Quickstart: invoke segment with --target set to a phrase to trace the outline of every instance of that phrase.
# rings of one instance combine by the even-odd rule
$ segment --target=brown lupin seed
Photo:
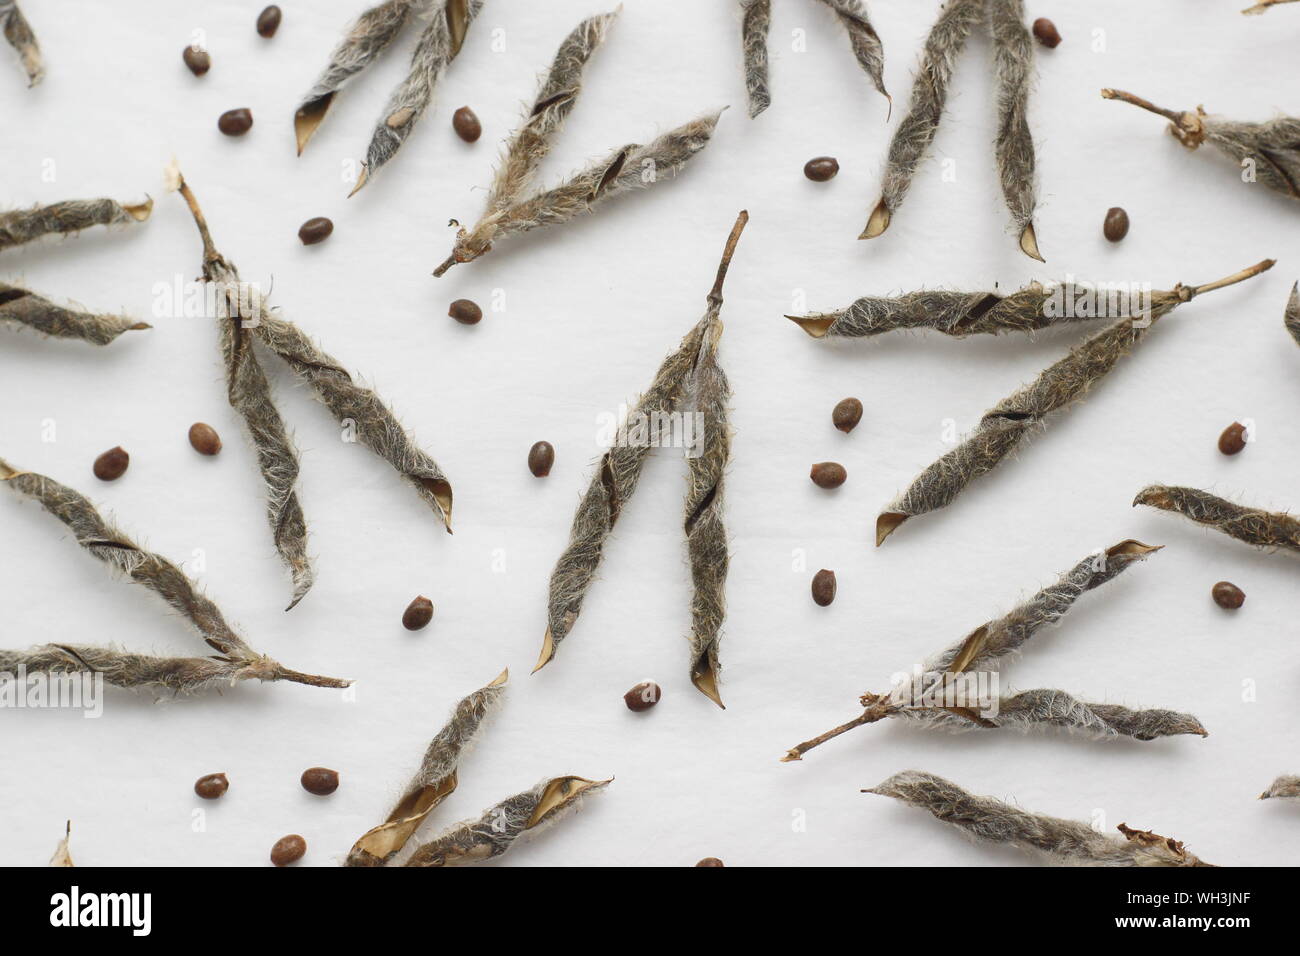
[[[253,124],[253,118],[250,110],[246,108],[237,108],[223,113],[218,120],[218,129],[224,134],[230,136],[240,136],[246,134],[251,128]]]
[[[1049,18],[1038,18],[1033,22],[1032,29],[1033,34],[1040,44],[1049,48],[1054,48],[1059,45],[1062,39],[1055,25]]]
[[[429,598],[422,596],[417,596],[408,606],[403,615],[402,620],[403,625],[407,630],[414,631],[422,629],[429,624],[434,612],[434,607]]]
[[[654,706],[660,700],[661,690],[657,683],[650,681],[644,681],[637,684],[624,694],[624,702],[630,711],[639,712],[647,710]]]
[[[834,408],[832,414],[832,421],[835,427],[842,432],[849,433],[858,425],[862,417],[864,409],[861,401],[856,398],[851,397],[841,400]]]
[[[549,474],[553,464],[555,455],[553,446],[549,442],[543,441],[538,441],[530,449],[528,456],[528,468],[535,477],[545,477]]]
[[[482,309],[474,302],[467,299],[459,299],[452,302],[449,308],[448,315],[460,323],[470,325],[477,324],[482,318]]]
[[[274,844],[270,853],[271,862],[277,867],[284,867],[301,859],[305,854],[307,847],[306,841],[302,836],[295,834],[284,836]]]
[[[328,217],[313,217],[302,224],[298,232],[298,236],[304,245],[310,245],[322,242],[332,234],[334,225]]]
[[[183,60],[188,69],[196,76],[202,76],[209,71],[211,64],[210,54],[205,50],[192,45],[185,48],[182,55]]]
[[[229,782],[225,773],[213,773],[201,777],[194,783],[194,791],[200,798],[210,800],[217,799],[224,795],[229,788]]]
[[[1125,210],[1120,207],[1112,207],[1107,211],[1103,225],[1103,233],[1106,239],[1112,242],[1118,242],[1126,236],[1129,230],[1129,218]]]
[[[1246,447],[1247,433],[1246,427],[1238,422],[1234,422],[1223,431],[1218,440],[1218,448],[1221,453],[1229,456],[1238,454]]]
[[[271,5],[263,9],[256,20],[256,28],[259,35],[265,38],[270,38],[274,36],[282,20],[282,12],[280,7],[276,5]]]
[[[1216,604],[1221,608],[1234,610],[1239,608],[1243,605],[1245,598],[1244,592],[1232,583],[1225,581],[1219,581],[1212,587],[1212,596]]]
[[[813,483],[824,489],[832,489],[841,486],[845,481],[847,477],[846,469],[841,464],[834,462],[821,462],[813,465],[810,472],[810,477]]]
[[[725,865],[721,860],[715,857],[708,857],[700,860],[695,866],[698,867],[724,867]]]
[[[201,454],[208,456],[214,456],[222,450],[222,443],[216,431],[209,425],[197,421],[189,429],[188,438],[192,447]]]
[[[480,138],[482,131],[481,123],[473,110],[467,106],[463,106],[454,112],[452,120],[453,127],[457,135],[468,144],[475,142]]]
[[[320,767],[306,769],[301,776],[300,781],[303,788],[314,795],[323,796],[331,794],[337,790],[339,785],[339,773],[331,769]]]
[[[811,587],[812,598],[817,605],[825,607],[831,604],[836,597],[837,584],[835,572],[827,569],[822,569],[815,574],[812,580]]]
[[[817,182],[824,182],[833,178],[839,171],[839,163],[834,157],[824,156],[811,159],[804,165],[804,175],[810,180]]]
[[[93,467],[93,474],[102,481],[112,481],[117,479],[127,470],[130,458],[128,453],[118,445],[96,457]]]

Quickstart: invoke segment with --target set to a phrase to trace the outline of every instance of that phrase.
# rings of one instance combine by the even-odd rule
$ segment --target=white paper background
[[[43,864],[70,817],[79,864],[262,865],[279,835],[303,833],[311,865],[330,865],[386,813],[454,701],[510,666],[509,694],[429,829],[467,817],[550,774],[617,777],[607,793],[506,859],[518,865],[686,865],[713,854],[730,864],[1020,864],[1019,852],[968,844],[923,814],[858,792],[900,769],[922,768],[1048,814],[1157,828],[1218,863],[1280,864],[1294,859],[1295,812],[1253,799],[1280,772],[1297,772],[1296,564],[1128,503],[1150,481],[1199,485],[1274,509],[1300,505],[1300,353],[1280,323],[1297,262],[1294,204],[1239,180],[1230,160],[1179,148],[1157,118],[1096,95],[1106,84],[1248,120],[1300,109],[1283,69],[1294,62],[1300,10],[1242,18],[1243,1],[1030,3],[1057,23],[1065,43],[1039,55],[1032,121],[1040,158],[1042,267],[1017,251],[995,179],[989,42],[976,35],[960,62],[943,128],[889,234],[870,244],[855,240],[878,193],[881,160],[938,3],[873,0],[895,118],[858,68],[841,27],[813,0],[777,0],[771,38],[773,107],[752,123],[745,114],[736,4],[628,0],[542,173],[549,182],[597,156],[729,103],[714,140],[678,180],[614,202],[589,219],[501,244],[485,260],[430,278],[452,243],[448,218],[476,219],[498,148],[564,34],[601,3],[489,0],[430,111],[398,157],[351,201],[343,176],[404,69],[415,31],[344,93],[302,159],[293,154],[292,111],[361,2],[284,3],[284,25],[269,43],[253,31],[257,4],[26,0],[49,67],[44,84],[28,92],[6,47],[0,87],[2,202],[9,206],[104,195],[159,203],[147,225],[33,244],[0,256],[0,277],[97,309],[150,318],[156,283],[196,277],[201,246],[180,198],[161,193],[161,168],[175,155],[203,205],[219,248],[291,318],[375,386],[448,473],[457,494],[454,537],[380,459],[341,439],[335,421],[270,358],[265,363],[302,453],[301,495],[319,571],[313,592],[287,615],[288,584],[270,544],[255,460],[226,401],[213,321],[167,317],[103,350],[0,329],[0,455],[86,492],[142,543],[179,561],[204,552],[203,586],[256,647],[299,669],[357,678],[357,697],[291,685],[260,685],[168,703],[110,688],[102,720],[60,710],[4,712],[3,864]],[[878,509],[945,448],[944,421],[966,432],[983,410],[1063,353],[1079,333],[959,341],[902,335],[838,347],[813,342],[780,316],[924,286],[1013,289],[1036,277],[1202,283],[1271,255],[1281,264],[1265,277],[1186,306],[1015,460],[875,550],[869,538]],[[740,207],[752,214],[726,288],[724,359],[733,383],[735,444],[725,512],[732,539],[723,713],[692,689],[686,674],[689,586],[680,521],[684,466],[677,452],[655,453],[613,539],[580,621],[551,667],[529,678],[544,627],[545,584],[597,455],[597,417],[634,397],[701,312],[724,238]],[[786,748],[855,714],[856,696],[1009,608],[1089,552],[1132,536],[1167,549],[1083,601],[1007,674],[1013,687],[1060,686],[1087,699],[1194,711],[1212,735],[1144,743],[1005,733],[947,736],[891,724],[857,730],[793,765],[777,763]],[[113,641],[137,650],[197,654],[200,642],[148,592],[111,579],[49,515],[10,496],[0,502],[0,615],[7,645]],[[227,771],[232,787],[194,833],[195,777]],[[298,787],[300,770],[321,763],[341,770],[343,786],[324,801]],[[119,443],[132,453],[131,470],[112,485],[91,477],[94,456]],[[1231,460],[1214,448],[1221,428],[1248,416],[1259,441]],[[446,318],[447,302],[461,296],[506,306],[469,328]],[[213,423],[226,442],[216,460],[195,455],[184,436],[194,420]],[[829,409],[846,394],[861,397],[867,414],[851,436],[830,427]],[[196,80],[179,58],[194,29],[204,29],[214,68]],[[849,483],[829,494],[807,481],[809,464],[829,458],[848,466]],[[629,714],[620,695],[647,676],[665,689],[654,712]],[[471,147],[453,137],[449,114],[466,102],[482,117],[484,137]],[[812,605],[808,579],[821,566],[837,570],[840,595],[830,609]],[[434,624],[413,636],[398,621],[417,592],[437,603]],[[248,105],[257,124],[242,140],[218,134],[218,114]],[[550,478],[531,478],[525,452],[540,437],[558,448]],[[1211,604],[1209,586],[1227,577],[1249,595],[1236,615]],[[1126,206],[1134,227],[1120,246],[1100,236],[1108,206]],[[327,244],[301,247],[296,227],[317,214],[337,223]],[[803,162],[835,154],[843,171],[826,185],[805,180]]]

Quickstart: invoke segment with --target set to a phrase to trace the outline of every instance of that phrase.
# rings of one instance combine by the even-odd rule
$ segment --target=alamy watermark
[[[50,673],[40,672],[29,674],[21,664],[15,671],[0,671],[0,709],[53,708],[82,709],[85,718],[99,718],[103,711],[103,692],[104,682],[102,673]]]
[[[602,412],[597,417],[597,444],[603,447],[673,447],[686,449],[686,457],[694,458],[702,456],[705,433],[705,416],[703,412],[657,411],[648,414],[638,411],[630,411],[624,403],[616,412]]]
[[[1049,282],[1044,285],[1047,296],[1043,304],[1044,315],[1050,318],[1101,318],[1132,319],[1134,328],[1145,328],[1151,324],[1152,302],[1152,285],[1148,282],[1098,282],[1078,281],[1070,273],[1063,282]]]

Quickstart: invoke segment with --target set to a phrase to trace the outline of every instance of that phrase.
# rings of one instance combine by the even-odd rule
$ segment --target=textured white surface
[[[1229,160],[1179,148],[1158,118],[1098,97],[1102,85],[1248,120],[1300,110],[1279,71],[1293,60],[1300,10],[1243,18],[1234,3],[1030,3],[1029,16],[1051,15],[1066,40],[1040,55],[1032,121],[1040,153],[1042,267],[1017,251],[995,181],[989,42],[977,35],[961,60],[937,145],[885,238],[857,242],[937,1],[872,0],[895,118],[856,65],[840,26],[812,0],[776,0],[771,41],[773,106],[755,122],[746,117],[735,4],[631,0],[589,68],[582,98],[542,173],[550,180],[607,151],[728,103],[714,142],[677,181],[618,200],[585,221],[504,243],[482,261],[429,277],[452,243],[447,219],[477,217],[498,146],[567,30],[604,6],[585,0],[489,0],[429,113],[393,162],[351,201],[341,172],[363,152],[382,103],[403,72],[414,34],[344,93],[302,158],[293,155],[292,111],[361,2],[284,3],[284,24],[271,42],[255,35],[256,4],[28,0],[24,8],[46,51],[47,80],[28,92],[8,48],[0,49],[0,201],[10,206],[102,195],[159,202],[150,223],[0,254],[0,277],[100,310],[150,316],[154,284],[197,276],[201,246],[180,199],[160,193],[161,168],[175,155],[204,207],[219,248],[289,316],[376,387],[448,473],[457,495],[453,538],[380,459],[341,440],[334,420],[268,358],[280,407],[302,450],[301,492],[319,577],[295,611],[264,522],[260,476],[225,396],[213,322],[167,317],[103,350],[0,328],[0,455],[85,491],[139,540],[178,561],[204,551],[203,585],[254,645],[294,667],[358,679],[356,699],[293,685],[242,686],[220,696],[161,702],[111,689],[101,720],[59,711],[4,711],[3,864],[44,864],[70,817],[78,864],[261,865],[279,835],[302,832],[312,865],[329,865],[385,814],[454,701],[509,665],[513,686],[430,829],[462,819],[552,773],[618,778],[572,818],[506,857],[515,864],[685,865],[712,854],[731,864],[1020,864],[1020,853],[968,844],[924,815],[857,792],[902,768],[921,768],[1042,812],[1169,832],[1214,863],[1291,863],[1296,814],[1254,799],[1279,772],[1297,772],[1297,565],[1128,502],[1149,481],[1200,485],[1273,509],[1300,506],[1300,353],[1280,322],[1296,266],[1296,204],[1240,182]],[[1198,300],[1171,317],[1084,402],[944,512],[917,520],[876,551],[869,536],[878,509],[945,448],[945,420],[965,432],[985,409],[1063,353],[1079,333],[971,341],[897,335],[840,348],[810,341],[781,315],[924,286],[1013,289],[1036,277],[1203,283],[1270,255],[1280,264],[1263,279]],[[684,464],[670,451],[655,453],[616,533],[580,621],[551,667],[529,678],[544,626],[546,580],[596,456],[597,418],[633,398],[700,313],[728,229],[740,207],[752,214],[725,291],[723,359],[733,381],[735,442],[726,516],[733,538],[722,713],[689,686],[686,656],[689,586],[680,519]],[[1008,673],[1013,687],[1059,686],[1091,700],[1191,710],[1212,736],[1104,744],[1055,734],[946,736],[888,724],[859,729],[794,764],[777,763],[786,748],[855,714],[855,697],[1008,608],[1090,551],[1132,536],[1167,548],[1082,602]],[[0,613],[6,645],[102,640],[183,655],[201,646],[151,594],[109,578],[50,516],[7,495],[0,499]],[[193,779],[220,769],[233,785],[195,833]],[[103,485],[89,473],[95,455],[120,443],[133,455],[125,478]],[[298,773],[320,763],[340,770],[343,786],[323,801],[300,790]],[[1231,460],[1214,448],[1220,429],[1249,416],[1259,441]],[[646,676],[664,686],[664,701],[648,714],[629,714],[620,695]],[[213,423],[226,442],[218,459],[195,455],[184,436],[194,420]],[[205,29],[214,67],[196,80],[179,59],[195,28]],[[830,427],[830,408],[846,394],[862,398],[867,415],[849,437]],[[484,138],[468,147],[452,135],[450,112],[466,102],[482,117]],[[812,605],[808,580],[821,566],[837,570],[840,595],[829,609]],[[398,621],[417,592],[438,605],[433,625],[412,636]],[[830,494],[807,481],[810,462],[843,461],[850,481]],[[296,227],[316,214],[333,217],[337,231],[323,246],[301,247]],[[558,448],[551,477],[533,480],[524,456],[539,437]],[[218,134],[216,116],[248,105],[257,125],[241,140]],[[1209,586],[1226,577],[1249,595],[1236,615],[1211,604]],[[1100,236],[1108,206],[1126,206],[1133,231],[1119,246]],[[445,304],[465,295],[486,307],[479,327],[452,323]],[[826,185],[803,179],[803,162],[835,154],[843,172]]]

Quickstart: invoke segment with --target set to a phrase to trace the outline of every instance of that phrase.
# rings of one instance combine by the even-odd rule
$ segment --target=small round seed
[[[555,455],[553,446],[549,442],[543,441],[538,441],[530,449],[528,456],[528,468],[535,477],[545,477],[549,474],[553,464]]]
[[[129,454],[118,445],[96,457],[93,467],[93,474],[102,481],[112,481],[118,479],[127,470],[130,459]]]
[[[460,323],[470,325],[477,324],[482,318],[482,309],[474,302],[467,299],[459,299],[452,302],[449,308],[448,315]]]
[[[1245,426],[1238,422],[1234,422],[1223,431],[1218,440],[1218,448],[1221,453],[1229,456],[1238,454],[1246,447],[1247,431]]]
[[[229,782],[225,773],[213,773],[201,777],[194,783],[194,791],[200,798],[210,800],[217,799],[224,795],[229,788]]]
[[[724,867],[725,865],[721,860],[715,857],[708,857],[700,860],[695,866],[698,867]]]
[[[273,37],[281,24],[282,16],[281,8],[275,4],[265,8],[259,15],[256,22],[256,28],[259,35],[265,38]]]
[[[625,703],[629,710],[636,712],[648,710],[658,702],[661,695],[661,689],[657,683],[650,681],[644,681],[637,684],[624,694]]]
[[[1103,233],[1106,239],[1112,242],[1120,242],[1128,233],[1130,224],[1128,215],[1124,209],[1119,207],[1113,207],[1108,210],[1103,223]]]
[[[222,443],[217,433],[211,426],[204,423],[198,422],[191,426],[188,433],[189,442],[194,449],[201,454],[208,456],[214,456],[222,450]]]
[[[810,180],[817,182],[825,182],[835,177],[839,170],[839,163],[834,157],[824,156],[809,160],[804,167],[804,174]]]
[[[835,571],[823,569],[815,574],[812,580],[811,587],[812,598],[817,605],[825,607],[831,604],[835,600],[837,585]]]
[[[1059,45],[1062,39],[1055,25],[1049,18],[1037,18],[1032,25],[1033,36],[1045,47],[1054,48]]]
[[[337,790],[339,785],[339,774],[331,769],[320,767],[313,767],[304,771],[301,776],[301,785],[307,791],[316,795],[323,796],[331,794]]]
[[[1213,585],[1212,596],[1217,605],[1225,609],[1238,609],[1243,605],[1246,596],[1242,590],[1230,582],[1220,581]]]
[[[403,626],[408,630],[413,631],[420,630],[429,624],[434,612],[434,606],[428,598],[423,596],[417,596],[408,606],[403,614],[402,619]]]
[[[184,63],[195,76],[202,76],[208,72],[211,65],[211,57],[207,51],[193,46],[187,46],[184,50],[182,56]]]
[[[832,489],[841,486],[845,481],[847,477],[846,469],[840,464],[835,462],[822,462],[813,465],[810,472],[810,477],[813,483],[824,489]]]
[[[240,136],[246,134],[251,128],[253,124],[253,118],[250,110],[246,108],[238,108],[223,113],[218,120],[218,129],[224,134],[230,136]]]
[[[859,423],[863,414],[863,406],[860,400],[851,397],[841,400],[834,408],[832,414],[832,420],[834,427],[843,432],[850,433]]]
[[[334,225],[328,217],[313,217],[302,224],[298,232],[298,236],[304,245],[312,245],[322,242],[332,234]]]
[[[467,106],[463,106],[454,112],[452,120],[453,127],[457,135],[468,144],[475,142],[480,138],[482,131],[481,123],[473,110]]]
[[[271,862],[277,867],[283,867],[298,861],[305,855],[307,847],[306,841],[301,835],[291,834],[280,839],[273,846],[270,853]]]

